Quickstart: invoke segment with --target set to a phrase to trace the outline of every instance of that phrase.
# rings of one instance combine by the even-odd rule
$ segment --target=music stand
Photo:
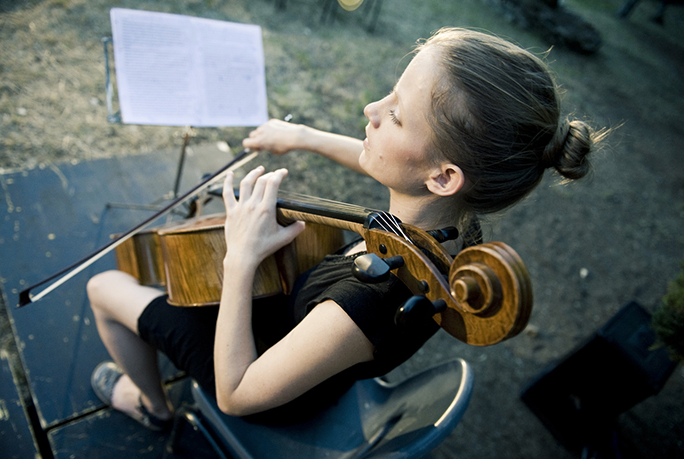
[[[261,29],[258,25],[245,24],[173,14],[113,7],[110,12],[112,27],[112,38],[102,38],[104,50],[108,121],[114,123],[171,126],[186,126],[173,189],[169,197],[177,198],[189,140],[194,134],[193,127],[259,126],[268,120],[265,71]],[[109,69],[109,46],[112,46],[118,88],[119,112],[113,110],[114,89]],[[128,208],[149,209],[151,206],[123,205]]]
[[[121,203],[114,203],[110,202],[106,204],[106,208],[121,208],[137,210],[159,210],[158,204],[166,200],[177,198],[186,156],[186,151],[190,138],[196,135],[192,127],[188,125],[184,131],[180,156],[178,162],[175,181],[173,190],[150,205]],[[102,37],[105,66],[105,91],[107,111],[107,122],[114,124],[123,124],[120,110],[115,112],[113,108],[114,102],[114,87],[111,79],[110,70],[109,46],[113,46],[113,41],[112,37]]]

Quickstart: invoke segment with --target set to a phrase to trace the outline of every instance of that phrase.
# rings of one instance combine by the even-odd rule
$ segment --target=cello
[[[396,322],[401,324],[420,316],[430,317],[454,337],[466,343],[481,346],[491,345],[515,336],[526,327],[532,308],[532,289],[529,273],[517,253],[504,243],[494,242],[466,248],[452,258],[440,243],[449,238],[448,232],[428,232],[400,222],[387,213],[298,195],[284,195],[276,208],[281,225],[296,220],[306,221],[313,231],[285,247],[264,263],[268,265],[259,276],[286,293],[297,275],[329,251],[329,247],[341,241],[341,229],[356,232],[366,241],[367,254],[356,258],[353,268],[354,276],[365,282],[380,282],[393,272],[415,295],[397,311]],[[23,290],[19,296],[21,307],[44,296],[107,253],[118,248],[117,258],[138,269],[137,276],[144,283],[149,270],[142,269],[135,250],[131,250],[130,244],[142,246],[156,257],[157,275],[150,278],[152,283],[165,284],[174,304],[186,306],[217,302],[221,284],[215,281],[206,289],[209,296],[199,301],[183,298],[185,293],[196,294],[197,277],[188,266],[206,266],[216,281],[222,277],[222,228],[219,216],[202,217],[174,224],[169,227],[140,232],[151,222],[217,181],[226,171],[235,169],[257,155],[245,149],[235,159],[159,212],[101,249],[46,279]],[[194,264],[187,263],[188,256],[198,251],[196,245],[186,243],[173,251],[173,239],[180,235],[190,235],[200,232],[218,232],[220,237],[204,237],[210,256]],[[63,275],[61,279],[34,297],[29,296],[31,290]],[[253,292],[258,296],[274,293],[267,289]],[[146,237],[154,243],[141,244]],[[328,245],[318,243],[325,238]]]
[[[405,323],[425,315],[430,316],[451,335],[466,343],[480,346],[493,344],[517,335],[526,326],[532,307],[532,289],[529,274],[523,262],[513,249],[500,241],[467,247],[453,257],[440,244],[457,236],[455,229],[427,231],[400,222],[396,217],[384,212],[280,190],[278,195],[277,216],[279,223],[285,225],[299,219],[307,223],[307,229],[292,242],[264,261],[258,270],[252,292],[254,297],[290,292],[297,276],[316,264],[343,244],[345,230],[359,234],[366,241],[367,253],[355,259],[352,270],[356,278],[364,282],[382,282],[393,272],[415,296],[397,312],[396,323]],[[117,266],[142,281],[153,278],[164,283],[172,305],[190,307],[219,304],[223,274],[222,261],[226,251],[223,230],[224,214],[212,214],[166,225],[153,230],[154,236],[147,234],[117,248]],[[150,256],[147,241],[154,240],[154,256]],[[162,273],[159,277],[150,275],[150,271]]]

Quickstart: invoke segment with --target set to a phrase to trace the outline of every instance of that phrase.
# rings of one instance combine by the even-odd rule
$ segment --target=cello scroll
[[[400,237],[370,229],[366,238],[368,251],[382,258],[400,256],[404,263],[393,271],[415,295],[423,296],[435,304],[441,301],[446,302],[446,309],[441,305],[436,306],[438,312],[432,317],[438,324],[454,337],[469,344],[481,346],[490,345],[513,337],[525,328],[532,310],[532,287],[529,274],[523,262],[513,249],[501,242],[486,243],[464,249],[449,264],[448,272],[439,271],[434,264],[418,247],[408,244]]]

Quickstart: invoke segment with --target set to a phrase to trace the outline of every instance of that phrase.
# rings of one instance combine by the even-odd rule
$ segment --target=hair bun
[[[590,171],[590,163],[586,157],[590,153],[592,145],[592,130],[589,125],[581,121],[576,120],[570,121],[565,120],[560,123],[553,137],[544,150],[540,163],[543,168],[554,168],[564,177],[568,179],[578,179],[583,177]]]

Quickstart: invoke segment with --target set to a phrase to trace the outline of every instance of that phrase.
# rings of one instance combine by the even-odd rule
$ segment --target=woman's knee
[[[121,271],[111,270],[94,275],[87,283],[86,290],[88,298],[93,309],[98,309],[104,306],[113,300],[117,292],[121,292],[126,286],[139,285],[137,280],[128,274]]]
[[[132,331],[137,332],[137,321],[140,315],[153,299],[163,295],[162,291],[146,286],[141,285],[135,277],[121,271],[112,270],[98,274],[88,281],[86,288],[91,307],[96,320],[100,323],[106,321],[113,321],[123,324]]]

